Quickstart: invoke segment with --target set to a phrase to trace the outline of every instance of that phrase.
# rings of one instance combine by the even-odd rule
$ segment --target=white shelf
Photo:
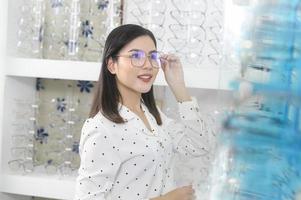
[[[9,57],[7,62],[6,71],[6,75],[10,76],[33,77],[46,78],[65,79],[78,80],[97,81],[100,71],[101,67],[101,63],[76,61],[56,60],[37,59],[23,58],[15,58]],[[193,68],[184,68],[184,72],[186,84],[187,87],[195,88],[218,89],[228,89],[228,82],[235,77],[235,73],[224,70],[220,71],[216,68],[212,69],[206,68],[201,69]],[[158,75],[154,84],[157,85],[167,85],[162,71],[160,71]],[[222,80],[219,79],[222,77]]]
[[[0,190],[1,192],[32,196],[58,199],[67,200],[72,200],[75,192],[75,177],[73,178],[69,177],[69,178],[60,179],[57,177],[46,176],[42,174],[37,175],[33,175],[29,176],[29,175],[24,176],[20,175],[2,175],[0,178]]]
[[[66,79],[79,80],[89,80],[94,81],[98,79],[99,71],[100,73],[101,64],[99,63],[90,62],[70,61],[53,60],[41,59],[21,58],[17,58],[9,57],[7,61],[6,71],[6,75],[13,76],[31,77],[48,78]]]

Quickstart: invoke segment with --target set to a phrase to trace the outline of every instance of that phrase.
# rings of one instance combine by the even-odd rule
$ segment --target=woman
[[[148,30],[138,25],[128,24],[116,28],[109,34],[104,47],[102,67],[90,115],[83,126],[80,144],[81,165],[79,171],[76,188],[76,200],[113,200],[117,199],[130,200],[188,200],[193,199],[194,191],[191,185],[176,188],[173,173],[172,161],[175,153],[179,153],[186,157],[198,156],[208,152],[206,135],[202,130],[204,124],[198,112],[198,105],[190,96],[185,86],[182,67],[178,58],[170,54],[161,55],[156,48],[156,41],[153,34]],[[160,67],[163,71],[167,82],[178,102],[181,115],[182,123],[178,123],[166,117],[155,104],[153,92],[153,84]]]

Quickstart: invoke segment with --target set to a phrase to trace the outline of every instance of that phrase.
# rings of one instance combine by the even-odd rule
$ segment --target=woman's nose
[[[152,65],[149,57],[146,57],[146,60],[143,66],[143,68],[147,69],[151,69],[154,67]]]

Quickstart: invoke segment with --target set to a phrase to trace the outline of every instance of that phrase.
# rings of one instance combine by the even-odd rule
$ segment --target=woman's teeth
[[[145,82],[147,82],[151,80],[152,76],[150,75],[142,75],[138,76],[138,78]]]
[[[152,77],[148,75],[143,75],[142,76],[138,76],[139,78],[148,79]]]

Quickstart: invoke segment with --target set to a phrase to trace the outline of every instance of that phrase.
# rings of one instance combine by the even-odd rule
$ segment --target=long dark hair
[[[138,37],[143,36],[149,36],[153,41],[156,47],[156,40],[152,32],[138,25],[130,24],[126,24],[118,27],[111,31],[106,40],[105,45],[103,52],[102,62],[102,66],[95,92],[91,110],[90,113],[90,117],[94,117],[99,111],[108,119],[116,123],[124,123],[125,121],[120,115],[118,109],[118,105],[120,98],[122,102],[122,98],[117,86],[115,75],[110,72],[107,67],[109,58],[111,58],[116,61],[116,56],[123,47]],[[156,106],[155,100],[153,92],[153,85],[148,93],[142,93],[142,98],[145,104],[149,111],[155,118],[158,125],[162,125],[160,114]]]

